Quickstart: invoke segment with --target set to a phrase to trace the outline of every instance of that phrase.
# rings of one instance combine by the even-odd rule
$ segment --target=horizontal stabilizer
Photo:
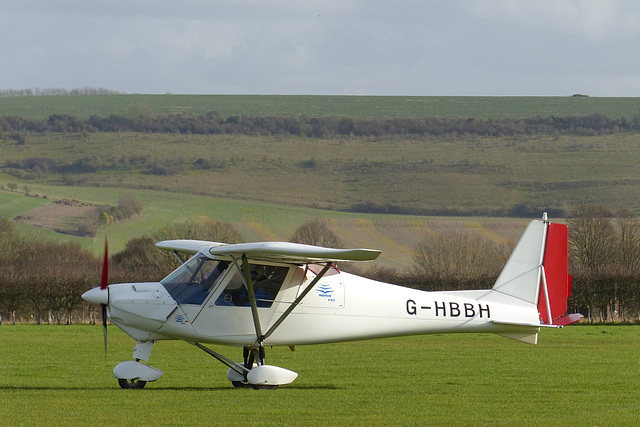
[[[553,325],[564,326],[566,326],[575,323],[579,321],[583,318],[583,315],[579,313],[573,313],[556,319],[553,321]]]

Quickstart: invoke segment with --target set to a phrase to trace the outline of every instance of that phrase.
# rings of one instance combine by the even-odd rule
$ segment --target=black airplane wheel
[[[255,384],[251,386],[254,388],[252,389],[259,390],[274,390],[278,388],[278,385],[269,385],[259,384]]]
[[[126,389],[141,389],[145,387],[146,383],[146,381],[123,379],[118,379],[118,382],[121,388]]]
[[[233,386],[236,388],[248,388],[252,387],[252,385],[248,383],[241,381],[231,381]]]

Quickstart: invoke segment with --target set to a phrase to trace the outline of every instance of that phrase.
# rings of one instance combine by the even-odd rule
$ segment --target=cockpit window
[[[196,255],[190,259],[164,279],[161,282],[175,301],[180,304],[194,304],[199,305],[203,303],[218,281],[222,277],[222,273],[228,268],[230,262],[213,260],[201,255]]]
[[[253,286],[255,294],[257,307],[271,307],[275,298],[279,291],[289,271],[288,267],[249,264]],[[240,271],[236,270],[234,275],[217,299],[215,304],[221,306],[250,306],[249,298],[249,294]]]

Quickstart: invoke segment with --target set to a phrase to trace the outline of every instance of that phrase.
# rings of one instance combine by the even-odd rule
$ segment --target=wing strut
[[[242,262],[242,277],[248,291],[253,320],[259,349],[263,351],[263,341],[271,335],[282,323],[314,287],[318,282],[326,273],[331,268],[332,262],[327,262],[323,268],[309,284],[291,304],[266,333],[262,333],[253,284],[251,274],[247,257],[244,253],[241,258]],[[232,257],[237,269],[240,269],[237,262],[237,257]]]
[[[321,271],[313,280],[303,291],[291,304],[288,308],[278,319],[272,326],[264,335],[264,339],[268,338],[275,330],[282,323],[301,301],[314,287],[317,283],[325,274],[330,268],[332,264],[328,262]]]
[[[242,262],[242,270],[243,274],[241,276],[246,287],[247,287],[252,314],[258,344],[262,347],[262,342],[264,338],[261,327],[260,322],[255,295],[251,274],[247,257],[244,253],[241,258]],[[234,264],[236,264],[236,268],[240,269],[237,262],[237,258],[233,257]]]
[[[181,255],[179,255],[177,250],[174,250],[173,253],[173,255],[177,258],[181,265],[185,263],[185,261],[179,256]]]

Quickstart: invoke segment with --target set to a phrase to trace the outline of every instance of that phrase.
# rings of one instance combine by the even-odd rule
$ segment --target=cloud
[[[276,93],[422,95],[564,95],[579,91],[602,96],[640,96],[640,60],[636,52],[640,30],[640,4],[631,1],[525,0],[429,1],[400,0],[396,2],[354,0],[332,1],[192,0],[181,2],[159,0],[123,1],[39,0],[27,1],[4,1],[0,24],[0,80],[5,88],[98,86],[131,93]]]

